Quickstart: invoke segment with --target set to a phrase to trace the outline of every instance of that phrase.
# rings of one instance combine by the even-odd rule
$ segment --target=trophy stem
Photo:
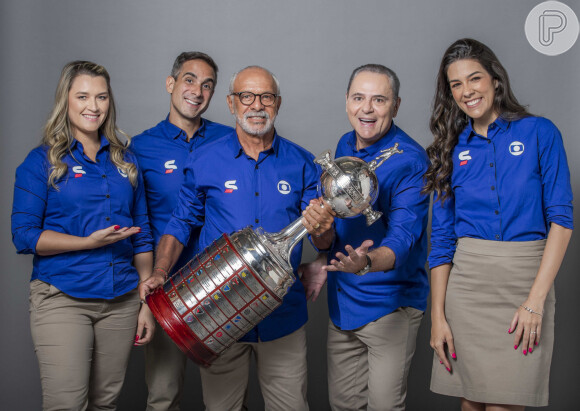
[[[265,245],[276,258],[289,266],[285,269],[292,271],[290,257],[292,250],[297,243],[300,242],[307,233],[307,229],[302,225],[302,217],[300,217],[280,231],[275,233],[269,233],[262,231],[260,227],[256,231],[263,237]]]

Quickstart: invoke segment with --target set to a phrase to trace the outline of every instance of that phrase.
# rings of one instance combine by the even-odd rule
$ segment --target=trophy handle
[[[366,222],[367,226],[371,225],[379,219],[380,219],[383,214],[382,212],[376,211],[372,209],[370,205],[362,211],[362,213],[366,218]]]

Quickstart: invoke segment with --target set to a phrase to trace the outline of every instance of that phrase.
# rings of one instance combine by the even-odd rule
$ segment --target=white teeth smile
[[[99,116],[97,115],[93,115],[83,114],[83,118],[84,117],[88,119],[94,120],[98,119]]]
[[[362,119],[359,119],[361,122],[367,124],[373,123],[377,120]]]
[[[194,105],[198,105],[201,103],[198,103],[186,98],[185,100],[190,104]]]
[[[481,100],[481,98],[478,98],[478,99],[467,102],[466,101],[466,105],[469,107],[472,107],[479,103]]]

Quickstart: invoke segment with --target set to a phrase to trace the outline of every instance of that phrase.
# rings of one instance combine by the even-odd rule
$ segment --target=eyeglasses
[[[254,103],[257,96],[259,96],[261,104],[265,106],[271,106],[275,104],[278,95],[271,93],[267,93],[257,94],[250,92],[239,92],[235,93],[231,93],[230,95],[237,95],[243,105],[249,106]]]

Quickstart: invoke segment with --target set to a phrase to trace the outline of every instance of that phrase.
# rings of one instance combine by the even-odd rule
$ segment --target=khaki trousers
[[[306,333],[304,326],[291,334],[272,341],[255,343],[237,342],[225,352],[209,368],[200,368],[204,401],[207,411],[227,411],[246,410],[245,399],[247,391],[249,369],[252,352],[255,356],[258,377],[266,411],[308,411],[308,406],[306,398],[307,378],[306,353]]]
[[[332,410],[337,411],[370,410],[404,410],[407,387],[407,377],[416,345],[416,337],[424,312],[410,307],[401,307],[391,313],[358,329],[346,331],[338,329],[330,320],[329,324],[327,348],[329,399]]]
[[[187,357],[171,339],[164,330],[158,327],[151,342],[145,346],[145,376],[148,389],[147,411],[176,411],[180,410],[180,406],[187,359]]]
[[[115,410],[118,396],[122,387],[131,349],[135,340],[138,313],[140,308],[138,292],[134,290],[124,295],[111,300],[97,299],[79,299],[70,297],[53,286],[35,279],[30,285],[30,322],[33,341],[39,364],[42,389],[43,410]]]

